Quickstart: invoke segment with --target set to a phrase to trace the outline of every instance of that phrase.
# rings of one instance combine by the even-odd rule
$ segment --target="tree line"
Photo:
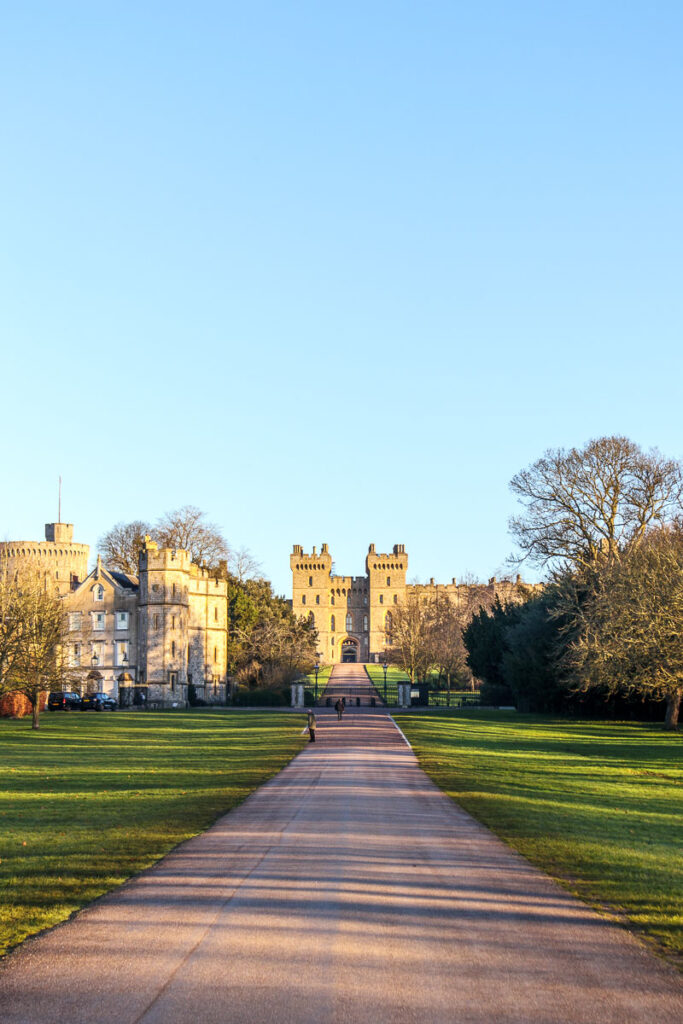
[[[677,727],[683,686],[683,477],[680,463],[653,450],[646,452],[625,437],[613,436],[589,441],[582,449],[552,450],[513,478],[510,486],[522,503],[522,511],[509,523],[523,559],[547,570],[547,587],[522,605],[499,604],[477,612],[463,632],[470,667],[483,682],[482,697],[494,703],[513,702],[523,710],[626,714],[644,718],[664,714],[667,727]]]

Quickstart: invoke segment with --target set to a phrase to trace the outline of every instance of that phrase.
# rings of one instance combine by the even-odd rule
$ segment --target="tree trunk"
[[[32,709],[32,729],[37,730],[40,726],[39,718],[40,716],[40,710],[41,696],[40,692],[34,697]]]
[[[665,728],[674,730],[678,728],[679,714],[681,699],[683,692],[683,688],[680,687],[668,695],[667,702],[665,724]]]

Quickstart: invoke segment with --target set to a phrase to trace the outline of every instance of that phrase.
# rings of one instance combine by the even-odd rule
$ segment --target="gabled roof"
[[[132,590],[138,589],[139,585],[138,577],[125,573],[116,571],[102,570],[107,572],[110,577],[122,588]]]

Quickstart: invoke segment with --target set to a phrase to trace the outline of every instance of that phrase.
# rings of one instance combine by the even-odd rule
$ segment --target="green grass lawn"
[[[407,674],[395,666],[389,666],[387,672],[387,704],[394,705],[398,703],[398,692],[397,687],[398,683],[409,682],[409,678]],[[384,674],[382,666],[378,664],[366,664],[365,668],[368,675],[375,688],[382,699],[384,695]]]
[[[589,722],[501,712],[471,711],[403,714],[396,717],[427,773],[457,802],[535,864],[565,883],[573,892],[596,907],[614,911],[680,963],[683,950],[683,737],[651,725],[594,721]]]
[[[389,666],[387,673],[387,704],[390,706],[398,704],[398,683],[409,682],[409,677],[405,672],[394,666]],[[384,699],[384,674],[382,666],[377,664],[366,664],[365,669],[380,697]],[[450,696],[451,703],[455,706],[463,701],[479,701],[479,694],[468,691],[452,689]],[[445,690],[437,692],[430,693],[430,703],[446,705],[447,694]]]
[[[203,711],[187,712],[98,714],[94,713],[43,714],[39,733],[31,730],[29,720],[0,720],[0,761],[3,777],[0,790],[0,954],[37,931],[65,919],[74,911],[156,861],[178,843],[198,833],[278,771],[303,747],[303,716],[262,711]]]
[[[318,673],[318,695],[321,695],[327,685],[333,666],[329,665],[321,668]],[[308,674],[307,678],[306,689],[315,690],[315,672],[313,672]]]

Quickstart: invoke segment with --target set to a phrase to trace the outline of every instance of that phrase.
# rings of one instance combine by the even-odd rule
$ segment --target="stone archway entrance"
[[[358,662],[359,645],[357,640],[349,637],[342,641],[341,650],[341,663],[354,663]]]

